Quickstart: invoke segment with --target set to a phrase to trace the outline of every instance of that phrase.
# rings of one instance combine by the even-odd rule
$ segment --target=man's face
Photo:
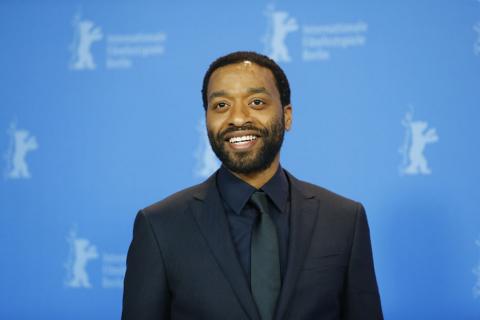
[[[227,168],[236,173],[247,174],[260,172],[268,168],[276,158],[278,159],[285,129],[289,129],[291,125],[291,105],[282,107],[278,90],[276,86],[274,77],[270,70],[253,63],[246,61],[245,62],[228,65],[215,70],[209,81],[207,95],[208,103],[206,117],[208,136],[213,150],[217,156]]]

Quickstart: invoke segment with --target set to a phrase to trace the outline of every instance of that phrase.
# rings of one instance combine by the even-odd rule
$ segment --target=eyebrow
[[[227,92],[224,90],[219,90],[221,91],[216,91],[210,94],[209,96],[209,100],[210,100],[217,97],[227,96]]]
[[[267,88],[262,87],[258,87],[256,88],[249,88],[247,91],[252,94],[259,93],[264,93],[270,96],[271,94],[265,89]]]
[[[250,94],[254,94],[263,93],[268,95],[271,96],[271,94],[267,91],[265,87],[250,87],[252,88],[248,88],[247,91]],[[230,95],[224,90],[220,90],[218,91],[212,92],[209,96],[209,100],[213,99],[213,98],[226,96]]]

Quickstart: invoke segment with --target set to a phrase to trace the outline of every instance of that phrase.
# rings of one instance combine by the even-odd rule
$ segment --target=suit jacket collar
[[[216,184],[216,172],[202,184],[194,196],[198,201],[194,201],[191,208],[200,230],[215,258],[219,267],[229,282],[236,297],[247,315],[251,319],[260,320],[259,315],[254,301],[249,289],[249,285],[235,251],[230,232],[227,219]]]
[[[246,278],[236,254],[230,233],[228,223],[216,184],[216,171],[203,183],[199,187],[193,196],[197,201],[192,202],[191,211],[204,237],[220,268],[229,282],[235,295],[246,313],[252,319],[259,319],[259,315]],[[275,319],[282,319],[287,311],[288,304],[294,291],[297,278],[310,245],[311,238],[317,215],[318,202],[305,184],[298,180],[286,170],[285,171],[290,182],[291,204],[290,239],[288,249],[288,259],[285,277],[277,304]]]
[[[229,171],[223,164],[217,172],[216,183],[222,198],[227,204],[236,214],[240,214],[242,210],[252,195],[257,189],[239,178]],[[277,170],[270,180],[265,183],[260,189],[266,193],[280,213],[284,212],[286,207],[289,196],[289,185],[287,176],[280,164]]]
[[[216,188],[216,177],[218,170],[211,175],[202,183],[198,184],[198,189],[193,193],[193,197],[201,201],[205,201],[206,198],[211,188]],[[282,168],[286,174],[286,175],[292,187],[292,183],[296,189],[296,192],[300,192],[301,195],[306,198],[312,198],[315,196],[308,187],[306,188],[304,183],[296,178],[286,169]]]
[[[288,257],[285,277],[277,304],[275,319],[279,320],[284,317],[288,307],[289,302],[295,289],[296,283],[307,252],[310,246],[313,230],[317,219],[318,201],[312,192],[307,188],[306,184],[297,179],[287,171],[285,170],[290,183],[291,201],[290,236],[288,247]]]

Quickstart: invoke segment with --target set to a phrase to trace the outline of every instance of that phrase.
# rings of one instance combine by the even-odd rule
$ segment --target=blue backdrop
[[[121,311],[122,285],[126,255],[137,210],[180,189],[201,181],[219,166],[206,141],[200,92],[202,77],[209,63],[219,56],[235,50],[253,50],[269,54],[284,68],[291,83],[294,115],[293,130],[287,134],[282,153],[282,165],[301,179],[307,180],[364,203],[370,223],[376,270],[386,319],[480,319],[480,217],[477,203],[480,198],[480,159],[478,125],[480,117],[480,1],[469,0],[447,1],[245,1],[173,2],[151,1],[5,1],[0,2],[0,151],[2,155],[0,187],[0,319],[118,319]]]

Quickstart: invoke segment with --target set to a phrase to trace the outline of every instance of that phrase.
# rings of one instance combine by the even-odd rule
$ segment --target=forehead
[[[211,75],[208,86],[208,92],[219,90],[240,90],[255,87],[264,87],[273,93],[275,92],[278,94],[275,83],[275,79],[272,73],[269,69],[249,61],[243,61],[243,62],[227,65],[216,69]]]

